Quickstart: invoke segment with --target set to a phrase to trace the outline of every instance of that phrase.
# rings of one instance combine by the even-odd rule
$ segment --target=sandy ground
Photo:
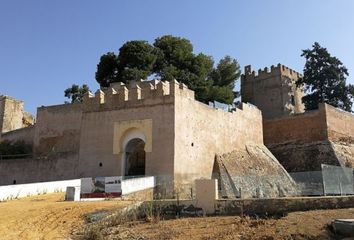
[[[303,212],[295,212],[278,219],[253,219],[247,217],[243,218],[235,216],[223,217],[187,218],[172,220],[159,221],[154,223],[140,222],[131,223],[128,225],[115,227],[123,231],[128,231],[133,237],[128,239],[161,240],[212,240],[216,239],[235,240],[247,240],[260,239],[264,240],[281,239],[286,239],[290,240],[295,239],[333,239],[331,234],[328,230],[327,226],[333,219],[340,218],[354,218],[354,209],[340,209],[338,210],[323,210]],[[104,239],[115,239],[113,233],[108,236],[104,236]]]
[[[131,203],[124,201],[119,201],[73,202],[64,202],[64,193],[56,193],[54,194],[49,194],[9,201],[7,202],[0,202],[0,240],[22,239],[20,240],[64,239],[75,229],[84,223],[83,216],[88,213],[103,210],[111,210],[121,208]]]

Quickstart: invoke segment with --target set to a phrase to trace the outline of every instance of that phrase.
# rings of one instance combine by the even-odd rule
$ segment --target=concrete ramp
[[[251,198],[256,197],[258,198],[292,196],[297,194],[296,184],[286,171],[266,147],[262,145],[247,145],[245,150],[238,149],[227,154],[216,156],[213,171],[213,177],[218,179],[219,187],[219,194],[221,198]]]

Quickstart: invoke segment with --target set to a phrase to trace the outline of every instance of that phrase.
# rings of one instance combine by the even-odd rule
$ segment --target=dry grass
[[[353,218],[354,214],[354,209],[340,209],[338,210],[323,210],[304,212],[296,212],[282,218],[257,219],[246,217],[215,217],[193,218],[186,218],[170,220],[150,221],[143,220],[139,221],[122,221],[119,225],[107,227],[101,226],[99,232],[104,239],[153,240],[212,240],[216,239],[235,240],[250,240],[257,239],[261,240],[280,239],[299,239],[303,240],[308,239],[331,239],[331,234],[328,230],[327,226],[334,218]]]
[[[103,210],[111,210],[123,207],[131,203],[124,201],[111,201],[89,202],[64,202],[64,193],[55,193],[53,194],[49,194],[31,197],[4,202],[0,202],[0,240],[6,240],[19,239],[23,240],[42,239],[64,239],[76,229],[82,226],[84,222],[83,216],[88,213]]]

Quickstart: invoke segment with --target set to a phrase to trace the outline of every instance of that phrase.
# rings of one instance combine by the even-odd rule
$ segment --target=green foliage
[[[97,66],[97,70],[95,76],[95,77],[97,81],[100,85],[102,87],[108,87],[111,81],[112,82],[118,81],[118,57],[112,52],[108,52],[108,53],[101,56],[99,64]]]
[[[237,95],[234,91],[235,81],[240,77],[240,67],[236,60],[228,56],[220,60],[216,68],[214,68],[214,62],[211,56],[208,56],[202,53],[196,54],[193,53],[193,46],[188,39],[167,35],[156,39],[152,46],[147,41],[130,41],[126,43],[120,48],[117,56],[113,53],[108,53],[102,56],[97,66],[96,79],[101,87],[107,87],[110,83],[120,81],[125,83],[130,80],[145,79],[153,74],[162,80],[170,81],[174,79],[185,84],[191,89],[195,91],[196,99],[206,102],[215,100],[226,103],[231,104]]]
[[[84,94],[88,92],[89,90],[88,86],[86,85],[85,84],[80,87],[79,85],[74,84],[69,88],[67,88],[64,92],[65,97],[69,98],[71,101],[71,103],[80,102],[82,102]]]
[[[326,103],[347,111],[351,111],[354,95],[354,85],[346,85],[346,79],[349,74],[347,69],[338,58],[331,56],[327,49],[323,47],[317,42],[313,44],[312,49],[303,50],[302,56],[307,60],[304,69],[304,76],[297,83],[297,85],[303,87],[306,94],[302,99],[307,110],[317,109],[319,103]]]
[[[134,80],[145,79],[151,74],[157,57],[155,51],[154,47],[150,45],[147,41],[128,41],[119,49],[118,60],[118,65],[117,69],[118,71],[117,76],[120,81],[125,82],[130,80]]]
[[[30,154],[32,151],[32,147],[24,142],[25,141],[16,141],[14,142],[12,141],[5,140],[0,142],[0,155],[9,155],[26,154]]]

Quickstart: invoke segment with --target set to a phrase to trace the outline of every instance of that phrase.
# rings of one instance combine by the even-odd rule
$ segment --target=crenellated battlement
[[[175,95],[194,99],[194,91],[188,89],[186,85],[175,80],[169,82],[167,81],[154,80],[150,81],[141,80],[137,81],[130,81],[128,85],[121,82],[113,83],[107,88],[97,90],[94,95],[92,92],[88,92],[84,95],[83,104],[85,110],[94,110],[99,107],[104,109],[117,108],[121,108],[145,104],[149,105],[163,103],[167,103],[173,101]]]
[[[283,65],[279,63],[277,66],[272,65],[270,68],[266,67],[263,69],[259,69],[257,72],[253,71],[251,65],[246,66],[244,74],[241,75],[241,80],[244,81],[255,81],[277,76],[285,76],[290,78],[296,80],[302,77],[302,75],[294,70]]]

